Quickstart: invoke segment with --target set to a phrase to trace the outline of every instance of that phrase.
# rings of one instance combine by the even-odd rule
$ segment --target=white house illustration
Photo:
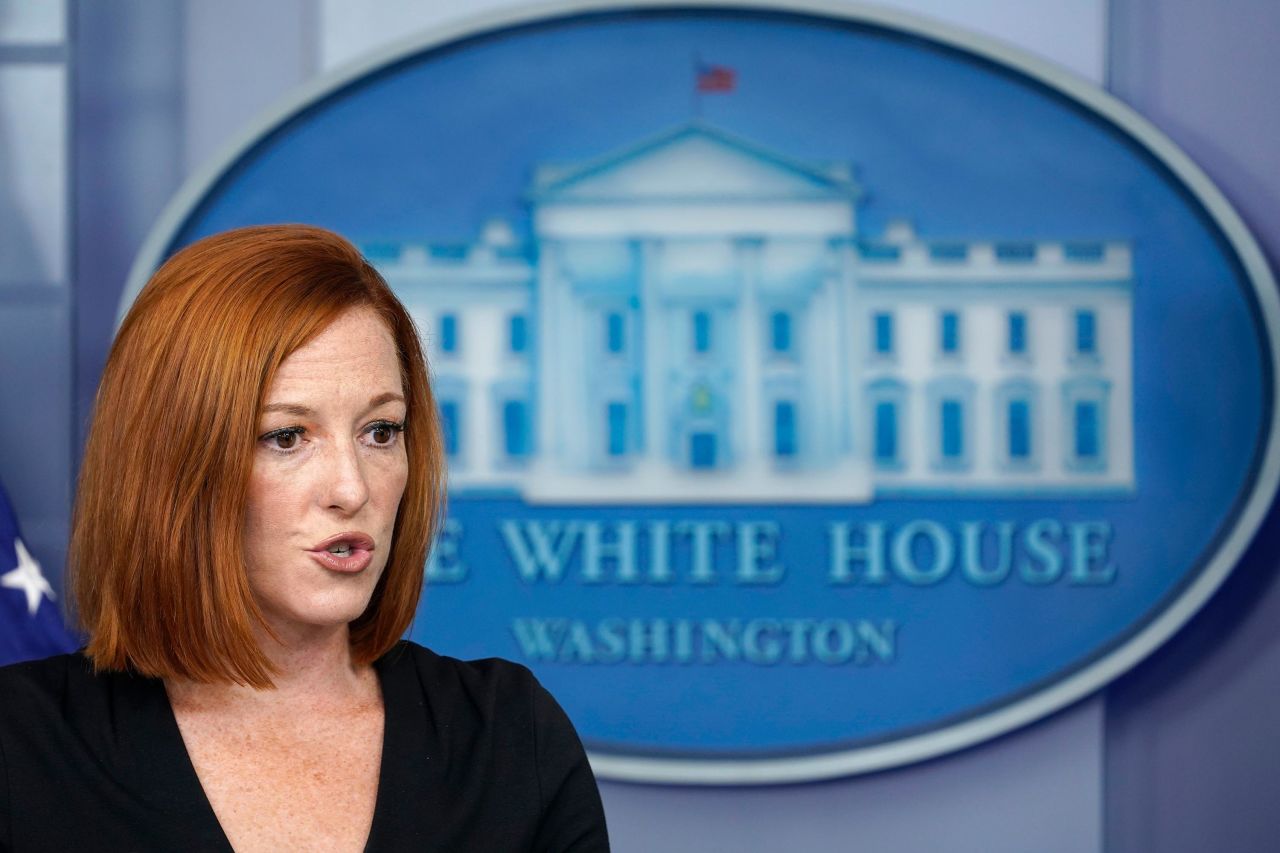
[[[691,123],[590,162],[538,167],[529,190],[533,240],[522,244],[504,222],[491,221],[474,244],[368,246],[372,259],[417,319],[426,339],[451,460],[451,490],[517,493],[528,502],[688,503],[864,502],[887,494],[1006,495],[1053,492],[1113,494],[1134,488],[1131,344],[1132,263],[1126,242],[940,241],[923,239],[902,219],[874,237],[859,232],[859,190],[846,165],[795,161],[702,123]]]

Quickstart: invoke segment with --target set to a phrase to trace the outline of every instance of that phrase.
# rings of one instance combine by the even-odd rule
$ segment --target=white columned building
[[[800,162],[696,121],[587,162],[536,168],[529,191],[530,231],[524,240],[494,221],[471,246],[403,245],[372,257],[425,330],[443,418],[450,435],[451,488],[512,491],[530,502],[865,502],[889,494],[1024,494],[1029,491],[1113,494],[1133,490],[1132,259],[1126,241],[1024,241],[1011,234],[967,242],[917,234],[905,218],[876,236],[859,233],[857,214],[860,192],[846,164]]]

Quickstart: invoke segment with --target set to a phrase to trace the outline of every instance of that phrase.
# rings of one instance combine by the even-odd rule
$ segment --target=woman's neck
[[[272,678],[275,688],[262,690],[235,684],[205,684],[182,680],[165,680],[171,704],[208,710],[233,708],[244,713],[270,713],[278,709],[288,709],[293,712],[311,709],[320,711],[335,707],[349,707],[353,703],[362,703],[376,697],[378,689],[376,675],[370,665],[358,666],[352,660],[347,625],[325,630],[277,630],[278,642],[261,629],[256,631],[260,647],[278,671]]]

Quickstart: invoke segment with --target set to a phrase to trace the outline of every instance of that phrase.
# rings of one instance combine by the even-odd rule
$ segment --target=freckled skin
[[[359,851],[365,847],[376,801],[385,713],[377,677],[371,667],[350,664],[348,623],[364,611],[388,559],[394,522],[407,477],[408,465],[402,436],[377,424],[404,422],[405,404],[401,399],[369,405],[382,394],[402,394],[398,359],[390,332],[369,308],[346,312],[306,346],[289,355],[278,372],[265,402],[304,407],[311,413],[264,412],[256,435],[273,435],[256,446],[244,535],[249,584],[267,622],[283,641],[277,647],[260,634],[260,641],[286,673],[273,690],[165,682],[190,759],[218,821],[236,851]],[[371,565],[358,574],[340,574],[320,566],[307,552],[332,535],[360,531],[375,539]]]
[[[396,435],[393,447],[370,446],[377,439],[366,430],[376,420],[404,422],[405,404],[396,400],[369,410],[368,402],[382,392],[401,393],[399,365],[390,333],[369,308],[346,313],[307,345],[290,355],[282,364],[267,395],[267,403],[300,404],[316,411],[313,418],[278,411],[266,414],[259,424],[258,434],[298,425],[307,431],[296,437],[291,456],[275,452],[282,439],[258,443],[250,485],[244,537],[251,586],[272,627],[296,633],[352,621],[363,612],[386,563],[396,512],[406,483],[408,466],[403,441]],[[358,530],[372,536],[376,544],[371,565],[358,575],[344,575],[320,568],[306,552],[331,535]]]

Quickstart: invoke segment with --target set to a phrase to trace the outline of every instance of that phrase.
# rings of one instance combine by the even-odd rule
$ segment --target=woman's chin
[[[317,632],[324,633],[330,630],[343,629],[367,611],[370,597],[366,597],[339,601],[329,600],[301,603],[285,608],[263,608],[263,613],[269,625],[279,633],[310,635]]]

